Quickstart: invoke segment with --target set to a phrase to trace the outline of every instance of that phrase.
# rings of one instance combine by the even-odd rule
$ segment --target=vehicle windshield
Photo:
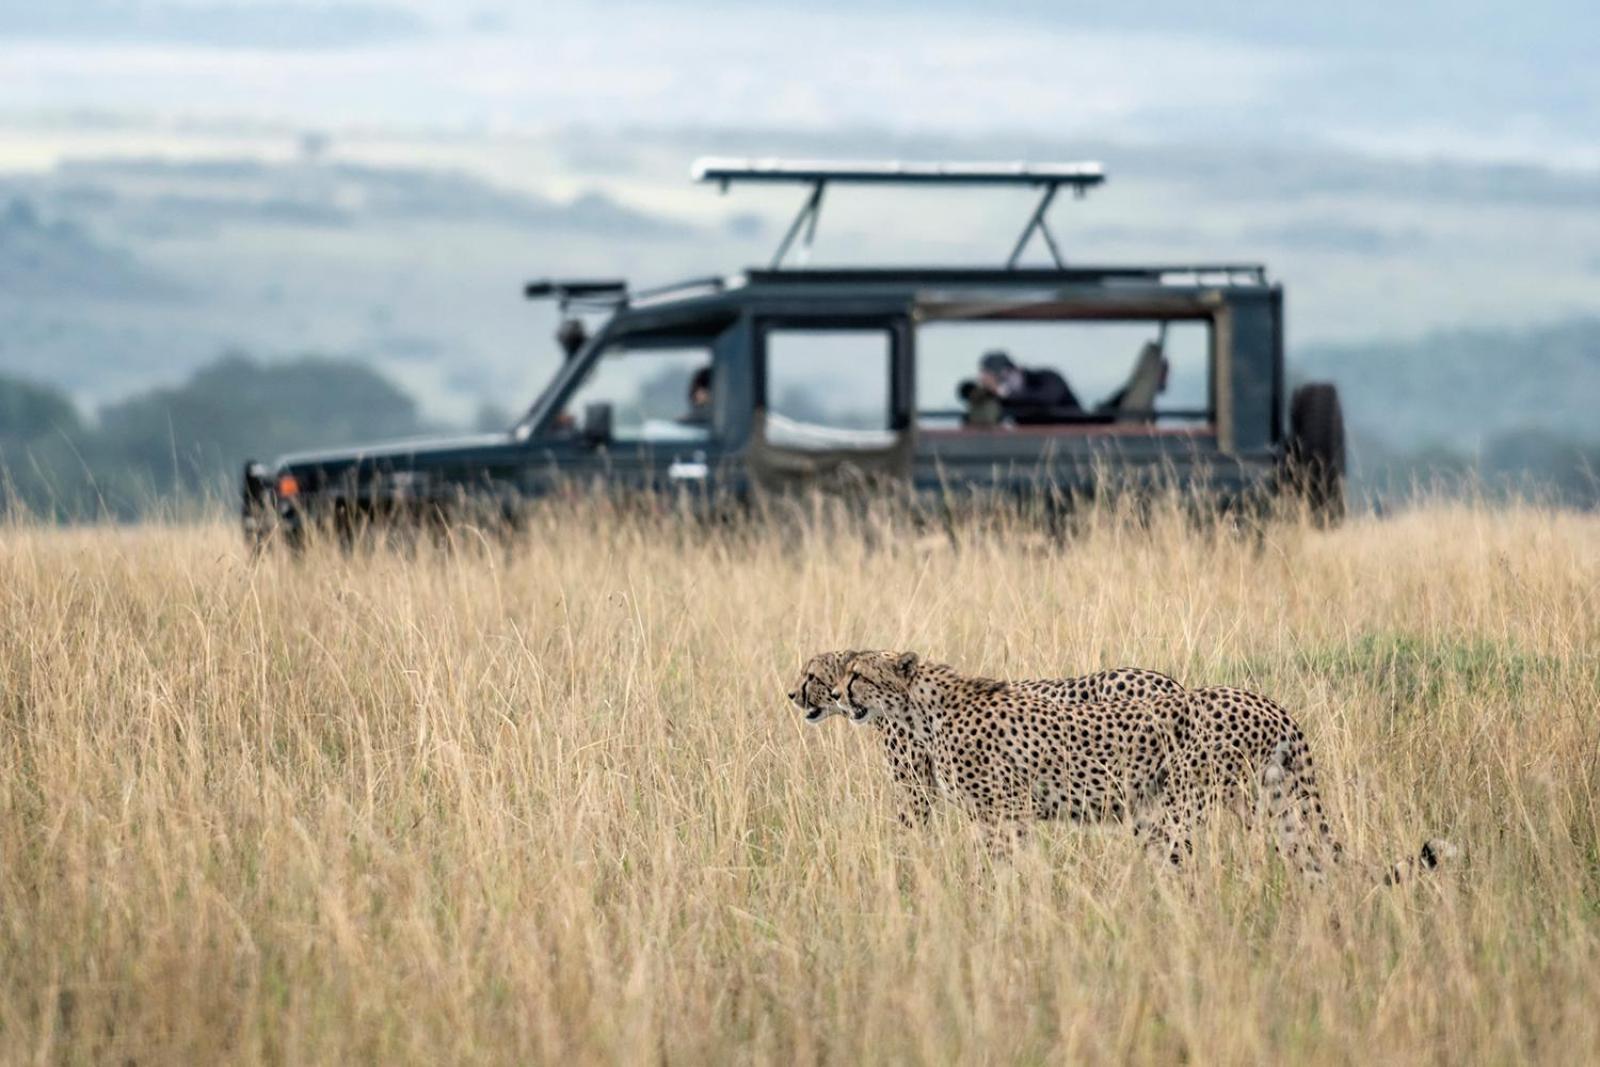
[[[577,433],[590,406],[607,403],[611,409],[611,439],[618,442],[704,441],[712,435],[712,353],[707,345],[690,345],[634,347],[618,344],[607,348],[589,370],[583,381],[568,397],[550,427],[556,433]]]

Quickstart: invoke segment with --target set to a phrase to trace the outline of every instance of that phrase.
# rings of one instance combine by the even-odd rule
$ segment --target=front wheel
[[[1346,470],[1345,432],[1341,406],[1336,387],[1330,383],[1309,383],[1295,390],[1290,404],[1290,433],[1286,458],[1288,485],[1304,502],[1316,525],[1325,527],[1336,526],[1345,516],[1344,482]]]

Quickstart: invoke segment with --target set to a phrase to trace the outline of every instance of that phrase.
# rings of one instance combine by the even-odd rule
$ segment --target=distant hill
[[[181,384],[144,391],[101,407],[94,418],[85,418],[62,390],[0,373],[0,515],[15,498],[33,512],[60,518],[135,518],[152,510],[212,499],[231,503],[242,463],[248,458],[269,459],[286,452],[382,441],[437,430],[420,416],[415,401],[395,384],[358,360],[311,357],[269,362],[229,354],[202,367]],[[1417,486],[1448,491],[1527,492],[1571,506],[1600,507],[1600,436],[1527,427],[1494,432],[1478,449],[1401,446],[1363,429],[1359,419],[1353,420],[1351,496],[1357,506],[1401,500]],[[508,412],[486,404],[474,419],[480,430],[502,429],[512,420]]]
[[[1340,386],[1347,420],[1353,430],[1399,449],[1438,447],[1474,453],[1494,439],[1530,431],[1600,443],[1600,422],[1594,407],[1600,396],[1600,318],[1586,317],[1520,331],[1457,330],[1434,333],[1416,341],[1312,346],[1291,353],[1293,369],[1302,379],[1332,379]]]
[[[0,487],[0,513],[13,493],[31,510],[64,518],[138,516],[154,503],[231,494],[246,458],[270,458],[285,451],[343,445],[415,435],[428,430],[411,398],[368,366],[351,360],[310,357],[267,363],[231,354],[205,366],[177,387],[154,389],[101,408],[95,421],[83,419],[66,395],[49,386],[0,375]]]

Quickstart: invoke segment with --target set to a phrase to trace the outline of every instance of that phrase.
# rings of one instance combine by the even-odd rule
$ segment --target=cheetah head
[[[831,694],[842,677],[845,664],[858,654],[853,651],[819,652],[805,663],[798,684],[786,695],[804,714],[805,721],[812,724],[820,723],[833,714],[846,713]]]
[[[855,722],[864,723],[887,717],[899,718],[907,712],[911,682],[915,679],[919,660],[916,652],[859,652],[845,666],[841,680],[831,695],[848,711]]]

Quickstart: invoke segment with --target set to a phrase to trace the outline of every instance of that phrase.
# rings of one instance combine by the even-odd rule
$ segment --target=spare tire
[[[1341,406],[1336,387],[1330,383],[1311,383],[1294,390],[1290,407],[1290,433],[1286,458],[1290,488],[1303,499],[1314,521],[1320,526],[1337,525],[1345,515],[1344,482],[1346,467],[1344,426]]]

